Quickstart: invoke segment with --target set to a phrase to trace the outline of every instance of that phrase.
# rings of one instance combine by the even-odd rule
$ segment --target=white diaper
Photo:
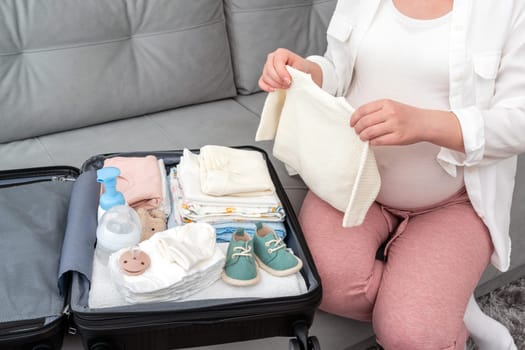
[[[118,289],[127,302],[133,303],[151,301],[157,301],[178,300],[189,296],[207,287],[219,278],[225,261],[225,255],[215,244],[215,230],[211,225],[204,223],[195,223],[176,227],[156,234],[149,239],[140,243],[139,248],[149,256],[151,262],[149,267],[143,274],[134,276],[125,274],[121,271],[119,263],[120,256],[129,248],[119,250],[110,256],[108,266],[110,274]]]

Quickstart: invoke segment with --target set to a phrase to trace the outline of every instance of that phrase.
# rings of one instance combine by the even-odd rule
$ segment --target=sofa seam
[[[45,153],[54,165],[55,163],[56,165],[56,161],[49,151],[48,149],[42,141],[40,136],[34,138],[40,145],[43,149]]]
[[[256,112],[240,102],[236,99],[234,98],[238,96],[234,96],[233,101],[235,102],[243,108],[252,114],[256,119],[260,120],[260,114],[256,113]]]
[[[163,128],[161,124],[156,121],[150,114],[145,114],[144,116],[148,119],[159,129],[160,129],[161,134],[163,134],[166,138],[169,144],[170,140],[170,136],[169,133],[166,132],[165,128]]]
[[[156,32],[135,34],[114,39],[82,43],[71,45],[67,45],[45,48],[11,51],[13,52],[0,52],[0,57],[13,56],[23,54],[30,54],[56,51],[95,46],[100,46],[118,42],[124,42],[135,38],[139,39],[152,37],[172,34],[175,33],[187,31],[220,23],[225,21],[223,17],[212,21],[193,26],[164,31],[160,31]]]

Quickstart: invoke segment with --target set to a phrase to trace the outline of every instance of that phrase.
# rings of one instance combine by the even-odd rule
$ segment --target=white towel
[[[310,75],[287,66],[287,68],[292,77],[291,87],[285,90],[280,89],[268,94],[263,109],[259,126],[255,137],[256,141],[275,139],[273,151],[274,156],[298,173],[310,190],[334,207],[344,213],[342,226],[347,227],[360,225],[379,191],[381,182],[374,155],[367,142],[363,142],[349,125],[349,119],[354,110],[343,97],[334,97],[323,90],[313,82]]]
[[[239,196],[251,196],[270,195],[274,193],[275,189],[267,167],[266,162],[261,153],[256,151],[251,150],[237,149],[230,147],[211,145],[202,146],[198,156],[200,167],[200,174],[201,188],[204,193],[215,196],[222,196],[226,195]]]

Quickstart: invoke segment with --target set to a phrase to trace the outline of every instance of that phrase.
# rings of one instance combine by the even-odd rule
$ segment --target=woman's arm
[[[446,111],[422,109],[386,99],[372,102],[360,106],[351,117],[350,124],[363,141],[369,141],[373,145],[404,145],[427,141],[443,147],[463,152],[463,139],[460,124],[454,113]]]

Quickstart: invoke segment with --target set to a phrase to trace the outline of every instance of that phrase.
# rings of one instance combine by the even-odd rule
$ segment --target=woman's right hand
[[[259,87],[266,92],[272,92],[278,89],[287,89],[291,83],[291,77],[285,67],[287,65],[306,73],[312,74],[314,70],[318,70],[317,74],[322,74],[320,68],[316,63],[309,61],[287,49],[279,48],[269,54],[263,68],[262,74],[259,80]]]

